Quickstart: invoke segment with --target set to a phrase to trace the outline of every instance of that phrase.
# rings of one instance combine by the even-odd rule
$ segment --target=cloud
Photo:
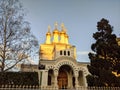
[[[77,51],[77,61],[82,62],[89,62],[88,53],[91,51]]]
[[[79,51],[78,50],[77,55],[89,55],[87,54],[91,51]]]

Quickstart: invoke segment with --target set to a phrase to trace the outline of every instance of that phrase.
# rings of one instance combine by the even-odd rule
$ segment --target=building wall
[[[74,58],[76,58],[76,47],[70,44],[69,41],[69,36],[68,36],[64,26],[62,23],[62,27],[61,30],[58,30],[57,26],[55,26],[55,29],[51,32],[50,33],[50,28],[48,28],[48,32],[46,34],[46,39],[43,45],[42,43],[40,46],[40,52],[39,50],[40,54],[39,52],[40,59],[45,60],[53,60],[59,57],[61,55],[59,54],[62,49],[62,51],[65,50],[67,51],[68,49],[70,52],[70,56]]]
[[[37,72],[38,70],[38,65],[28,64],[21,64],[21,71],[24,72]]]
[[[34,71],[34,70],[38,71],[39,75],[39,83],[41,87],[42,88],[47,89],[47,87],[53,87],[57,89],[60,88],[60,89],[65,88],[69,89],[76,88],[80,86],[87,86],[86,77],[89,73],[87,69],[87,67],[88,63],[81,63],[77,62],[76,57],[76,47],[70,44],[69,41],[69,37],[63,25],[60,32],[57,28],[57,24],[55,24],[55,28],[51,34],[50,29],[49,27],[47,34],[46,32],[46,40],[43,45],[42,43],[40,46],[39,55],[40,56],[39,61],[39,66],[35,65],[37,66],[24,65],[22,66],[23,70],[21,71]],[[39,67],[39,70],[36,68]],[[44,68],[42,67],[40,66],[44,66]]]

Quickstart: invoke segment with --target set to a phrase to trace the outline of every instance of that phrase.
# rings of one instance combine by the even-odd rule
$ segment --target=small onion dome
[[[57,29],[58,25],[58,23],[56,21],[54,25],[55,26],[55,30],[54,28],[53,34],[56,34],[54,33],[59,34],[59,30]]]
[[[61,30],[60,34],[65,34],[67,32],[65,30]]]
[[[49,31],[45,34],[47,35],[51,35],[51,32]]]
[[[61,29],[62,29],[60,33],[61,34],[65,34],[66,32],[65,27],[63,22],[61,25]]]
[[[66,33],[65,36],[66,38],[70,38],[69,37]]]
[[[56,29],[53,31],[53,35],[55,33],[59,34],[59,31],[60,30]]]
[[[48,26],[48,33],[47,31],[46,35],[51,35],[50,28],[52,27]]]

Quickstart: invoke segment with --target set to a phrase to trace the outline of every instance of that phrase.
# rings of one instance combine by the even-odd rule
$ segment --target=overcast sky
[[[45,35],[48,30],[48,25],[50,25],[52,30],[51,31],[54,29],[54,23],[57,21],[60,29],[60,24],[63,23],[67,29],[67,32],[69,36],[69,40],[70,44],[75,45],[77,49],[77,60],[81,62],[89,62],[88,56],[88,52],[92,51],[91,50],[91,44],[96,41],[92,38],[92,34],[97,31],[96,26],[98,21],[99,21],[103,18],[108,19],[110,23],[114,28],[114,33],[118,36],[120,36],[120,0],[19,0],[23,3],[23,7],[26,9],[27,15],[25,18],[29,23],[30,21],[31,30],[33,33],[37,38],[40,44],[44,43],[45,39]]]

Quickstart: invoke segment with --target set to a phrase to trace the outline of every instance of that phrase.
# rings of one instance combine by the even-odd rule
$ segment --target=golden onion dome
[[[51,30],[50,24],[48,27],[48,33],[47,31],[46,35],[51,35],[50,28]]]
[[[63,34],[67,33],[66,32],[66,29],[64,25],[64,23],[62,23],[61,26],[62,29],[60,33]]]
[[[60,34],[65,34],[67,32],[65,30],[61,30]]]
[[[59,30],[57,29],[58,25],[57,21],[56,23],[55,21],[55,28],[53,32],[54,33],[52,34],[57,33],[59,34]]]
[[[56,33],[58,33],[59,35],[59,30],[58,29],[54,29],[53,34]]]
[[[69,37],[68,34],[65,34],[65,37],[68,38]]]
[[[46,35],[51,35],[51,33],[49,32],[47,32]]]

